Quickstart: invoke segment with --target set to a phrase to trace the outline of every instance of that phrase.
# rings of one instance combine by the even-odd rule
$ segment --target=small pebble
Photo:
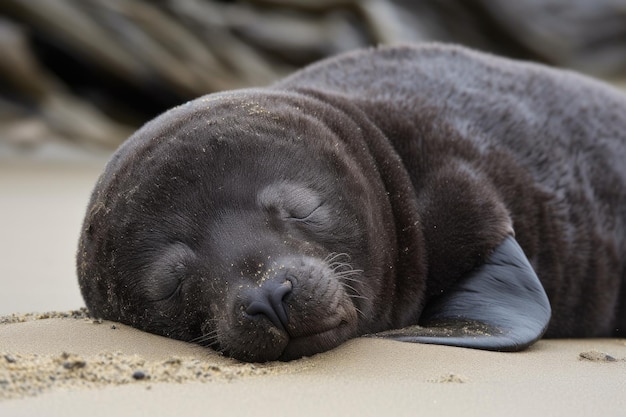
[[[16,361],[16,359],[12,356],[9,354],[5,354],[4,356],[5,360],[9,363],[15,363]]]
[[[595,350],[590,351],[579,353],[579,358],[585,360],[599,362],[614,362],[618,360],[616,358],[606,353]]]
[[[62,364],[64,368],[69,370],[83,368],[86,366],[86,362],[83,360],[75,360],[73,361],[67,361]]]
[[[452,373],[450,373],[433,380],[430,380],[430,382],[443,383],[463,383],[467,382],[467,378],[461,375]]]
[[[136,380],[142,380],[146,378],[147,376],[143,371],[137,370],[132,375],[132,377]]]

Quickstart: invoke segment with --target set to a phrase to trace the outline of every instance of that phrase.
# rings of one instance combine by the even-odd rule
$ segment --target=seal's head
[[[83,227],[78,256],[78,274],[82,293],[93,316],[124,322],[147,331],[210,346],[233,357],[249,361],[286,360],[327,350],[354,336],[387,328],[391,320],[390,304],[394,282],[383,277],[393,273],[395,235],[382,183],[364,172],[377,172],[369,158],[359,156],[358,144],[341,141],[339,129],[351,129],[349,122],[334,125],[324,121],[325,106],[308,102],[309,113],[301,112],[302,98],[240,92],[202,98],[172,110],[144,126],[120,148],[108,164],[93,193]]]

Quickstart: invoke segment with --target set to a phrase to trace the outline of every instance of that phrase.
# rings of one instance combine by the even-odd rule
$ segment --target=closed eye
[[[154,300],[156,302],[169,301],[169,300],[179,296],[181,292],[182,283],[182,279],[172,292],[168,295],[160,299]]]
[[[323,202],[322,201],[312,209],[302,210],[295,210],[291,212],[289,218],[295,220],[301,221],[305,221],[309,219],[323,206]]]
[[[299,221],[306,221],[323,206],[323,202],[317,192],[310,188],[287,182],[273,184],[260,191],[257,201],[261,207],[269,213],[273,213],[280,218]]]
[[[194,254],[192,250],[182,243],[178,242],[170,246],[164,251],[159,254],[153,262],[146,275],[142,278],[144,293],[149,301],[155,302],[166,301],[179,296],[181,292],[188,270],[187,264],[194,258]]]
[[[185,268],[181,263],[172,267],[159,268],[154,275],[149,278],[145,285],[146,292],[150,300],[154,302],[167,301],[180,294],[183,281]]]

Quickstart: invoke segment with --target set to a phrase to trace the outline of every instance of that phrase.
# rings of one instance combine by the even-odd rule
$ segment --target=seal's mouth
[[[305,356],[309,356],[335,348],[353,336],[353,328],[347,320],[342,319],[337,326],[312,334],[295,337],[291,338],[280,356],[277,360],[284,361],[288,361],[300,358]]]

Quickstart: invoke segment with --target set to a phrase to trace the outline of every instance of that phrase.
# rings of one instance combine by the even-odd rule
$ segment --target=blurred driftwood
[[[200,95],[220,90],[267,84],[315,60],[351,49],[370,45],[433,40],[456,42],[505,55],[569,67],[606,77],[622,77],[626,70],[626,0],[364,0],[155,0],[1,0],[0,6],[0,140],[31,148],[44,140],[63,140],[86,146],[114,148],[142,123],[165,109]]]

